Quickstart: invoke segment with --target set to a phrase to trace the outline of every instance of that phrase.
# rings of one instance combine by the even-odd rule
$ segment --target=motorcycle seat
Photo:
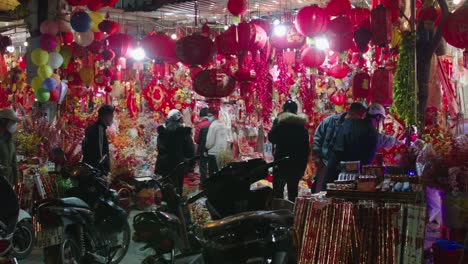
[[[68,198],[64,198],[60,199],[60,204],[64,206],[77,207],[88,209],[90,209],[89,205],[87,203],[80,199],[75,197],[72,197]]]
[[[276,223],[287,226],[292,224],[293,215],[290,210],[276,210],[274,211],[254,211],[242,213],[231,216],[218,220],[207,223],[203,228],[203,233],[208,236],[221,234],[225,232],[230,229],[251,224],[257,224],[266,225],[272,223]]]

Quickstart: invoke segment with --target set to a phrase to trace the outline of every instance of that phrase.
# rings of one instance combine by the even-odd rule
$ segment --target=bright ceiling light
[[[453,0],[453,4],[457,5],[460,4],[461,0]]]
[[[275,19],[273,23],[274,26],[276,26],[280,24],[280,21],[277,19]]]
[[[325,38],[316,38],[315,41],[315,46],[319,49],[323,50],[327,50],[329,47],[329,43],[327,39]]]
[[[11,53],[15,51],[15,47],[13,46],[9,46],[5,49],[10,53]]]
[[[140,61],[144,59],[146,55],[145,56],[145,51],[140,47],[135,48],[137,49],[132,50],[131,55],[131,57],[137,61]]]
[[[22,44],[26,47],[28,46],[28,42],[26,41]]]
[[[174,33],[172,34],[171,35],[171,39],[176,40],[177,39],[177,35]]]
[[[273,31],[274,35],[281,37],[286,35],[287,31],[286,27],[283,25],[278,25],[274,27]]]
[[[224,26],[224,30],[228,30],[229,27],[226,25]]]

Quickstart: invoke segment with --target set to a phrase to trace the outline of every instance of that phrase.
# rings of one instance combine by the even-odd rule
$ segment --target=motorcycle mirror
[[[52,155],[58,158],[62,157],[66,156],[65,155],[64,151],[60,148],[53,148],[52,151]]]

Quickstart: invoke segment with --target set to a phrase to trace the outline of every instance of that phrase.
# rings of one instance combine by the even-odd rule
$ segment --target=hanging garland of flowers
[[[407,126],[416,123],[415,116],[414,101],[417,100],[414,91],[415,84],[414,75],[414,54],[415,36],[407,31],[402,37],[402,40],[399,46],[399,52],[397,60],[397,69],[394,77],[393,88],[393,104],[391,108],[391,112],[397,115]]]

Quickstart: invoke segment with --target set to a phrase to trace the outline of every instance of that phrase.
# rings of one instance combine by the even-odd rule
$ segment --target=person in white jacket
[[[222,120],[217,119],[209,126],[206,142],[206,148],[208,151],[208,160],[209,174],[211,175],[216,172],[217,172],[220,166],[219,163],[218,156],[221,152],[226,150],[230,145],[230,131],[226,124]]]

